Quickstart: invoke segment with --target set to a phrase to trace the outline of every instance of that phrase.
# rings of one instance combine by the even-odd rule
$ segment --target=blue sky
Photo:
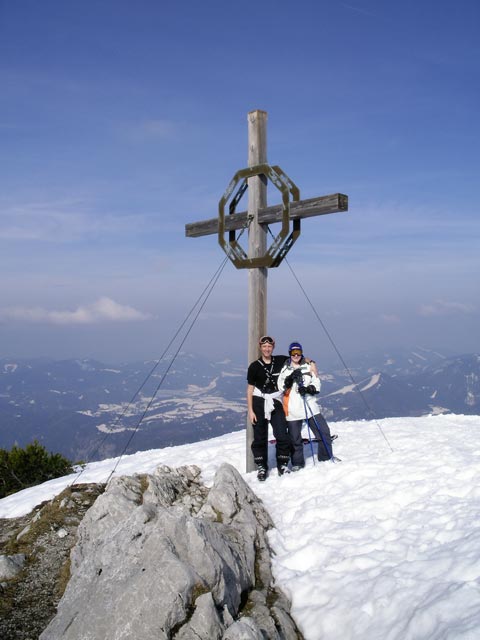
[[[213,0],[204,2],[32,0],[0,1],[0,355],[9,356],[94,357],[109,361],[158,357],[224,258],[215,236],[185,239],[184,224],[216,215],[219,200],[234,173],[247,165],[247,113],[255,108],[268,111],[268,161],[280,165],[299,187],[303,198],[338,192],[349,195],[350,212],[306,220],[288,260],[344,356],[384,347],[420,345],[453,353],[478,350],[479,302],[479,133],[480,7],[475,0],[382,2],[378,0],[239,3]],[[247,357],[247,273],[228,264],[185,344],[185,349],[218,356]],[[328,360],[332,348],[286,265],[268,272],[269,332],[275,335],[280,352],[294,339],[303,341],[306,350]]]

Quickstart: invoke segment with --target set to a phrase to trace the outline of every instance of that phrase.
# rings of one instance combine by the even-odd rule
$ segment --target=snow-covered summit
[[[439,415],[419,418],[394,418],[376,421],[334,423],[330,427],[340,436],[335,442],[335,453],[343,462],[314,464],[306,445],[307,465],[303,471],[280,477],[273,471],[265,484],[258,483],[253,473],[244,476],[263,501],[276,524],[269,536],[274,549],[273,568],[277,582],[292,600],[292,612],[307,640],[355,640],[366,638],[370,640],[472,640],[477,637],[480,619],[480,416]],[[195,463],[201,467],[203,477],[208,484],[220,464],[226,460],[245,473],[245,444],[243,431],[199,443],[138,453],[121,459],[116,474],[128,474],[152,471],[158,464],[177,465]],[[27,512],[36,504],[60,492],[74,477],[55,480],[0,500],[0,517],[12,517]],[[111,459],[90,464],[80,478],[81,482],[105,481],[117,461]]]

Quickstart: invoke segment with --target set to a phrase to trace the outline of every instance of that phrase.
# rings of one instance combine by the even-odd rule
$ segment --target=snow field
[[[332,432],[339,433],[333,451],[343,462],[313,464],[309,445],[305,445],[306,469],[280,477],[276,475],[273,445],[270,452],[271,473],[267,481],[259,484],[254,473],[245,474],[245,433],[240,431],[203,442],[124,456],[115,475],[151,472],[160,464],[175,466],[197,464],[207,485],[212,482],[216,469],[225,461],[235,466],[263,501],[276,526],[268,533],[274,554],[272,560],[275,579],[291,599],[293,615],[307,640],[476,640],[480,634],[480,416],[437,415],[419,418],[392,418],[374,422],[348,422],[331,424]],[[51,481],[0,500],[0,517],[12,517],[28,513],[35,505],[57,494],[76,477],[72,476]],[[106,481],[116,461],[106,460],[90,464],[79,479],[80,483]]]

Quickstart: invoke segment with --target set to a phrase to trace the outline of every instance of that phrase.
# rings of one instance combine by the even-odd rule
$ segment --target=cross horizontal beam
[[[348,196],[338,193],[290,203],[290,220],[300,219],[338,212],[344,212],[348,210]],[[199,237],[218,233],[218,217],[185,225],[185,237]],[[271,224],[282,221],[283,207],[281,204],[258,209],[258,223],[263,224]],[[240,212],[225,216],[225,231],[233,231],[245,228],[248,216],[247,212]]]

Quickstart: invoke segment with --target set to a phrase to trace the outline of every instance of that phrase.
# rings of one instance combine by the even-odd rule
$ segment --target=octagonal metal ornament
[[[300,197],[299,189],[278,165],[272,166],[265,163],[237,171],[230,182],[219,203],[218,238],[221,247],[236,268],[267,268],[279,266],[286,254],[300,234],[300,219],[293,221],[293,229],[290,235],[290,195],[293,201],[298,201]],[[258,175],[264,175],[282,193],[282,218],[280,231],[275,237],[264,255],[252,258],[248,256],[237,240],[235,231],[228,231],[229,237],[227,242],[225,238],[225,207],[230,200],[229,215],[234,215],[237,205],[248,187],[248,179]],[[233,197],[231,197],[238,184],[239,185]],[[247,228],[249,223],[247,218]]]

